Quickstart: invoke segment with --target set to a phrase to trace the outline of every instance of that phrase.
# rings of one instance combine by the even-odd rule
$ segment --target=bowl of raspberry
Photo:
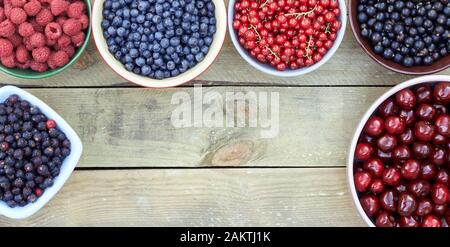
[[[0,2],[0,71],[12,76],[25,79],[40,79],[49,77],[57,74],[63,71],[72,65],[80,56],[87,46],[91,31],[89,22],[91,7],[90,0],[76,0],[72,1],[64,0],[4,0]]]
[[[366,0],[349,0],[349,15],[351,28],[358,43],[371,58],[385,68],[399,73],[411,75],[424,75],[436,73],[450,67],[450,1],[414,1],[398,0],[394,1]]]
[[[18,219],[27,218],[39,210],[54,197],[68,179],[73,171],[81,156],[82,150],[82,144],[79,137],[66,121],[45,103],[31,94],[19,88],[12,86],[5,86],[0,89],[0,214],[10,218]]]
[[[262,1],[252,0],[229,0],[228,12],[229,31],[233,45],[244,59],[253,67],[267,74],[283,77],[291,77],[306,74],[315,70],[324,64],[335,54],[343,39],[347,20],[345,0],[266,0]]]
[[[350,190],[355,204],[360,215],[369,226],[386,227],[448,227],[450,223],[450,179],[450,76],[435,75],[416,78],[402,83],[391,89],[376,100],[362,118],[354,134],[348,155],[347,174]]]
[[[120,1],[106,0],[99,0],[94,2],[92,25],[94,39],[98,50],[105,61],[118,75],[131,82],[145,87],[160,88],[177,86],[192,80],[208,69],[220,52],[225,38],[226,30],[226,8],[223,0],[151,0],[147,1],[131,0]]]

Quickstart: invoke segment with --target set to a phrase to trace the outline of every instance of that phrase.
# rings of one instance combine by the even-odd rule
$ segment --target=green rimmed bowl
[[[77,61],[77,60],[85,50],[88,44],[91,34],[91,0],[84,0],[87,6],[87,13],[89,20],[89,25],[86,32],[85,31],[86,36],[83,45],[76,50],[75,54],[68,63],[64,66],[53,70],[49,70],[44,72],[37,72],[30,69],[8,68],[4,66],[0,63],[0,71],[1,71],[9,75],[17,78],[26,79],[41,79],[50,77],[58,74],[68,68]]]

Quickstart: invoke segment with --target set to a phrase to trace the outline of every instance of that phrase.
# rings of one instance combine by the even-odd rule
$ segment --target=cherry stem
[[[304,16],[309,15],[312,13],[313,13],[314,10],[316,10],[317,4],[314,8],[306,12],[292,13],[285,14],[285,16],[296,16],[296,18],[300,18]]]

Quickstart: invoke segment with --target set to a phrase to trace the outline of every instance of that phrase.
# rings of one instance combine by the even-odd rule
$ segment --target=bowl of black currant
[[[378,63],[390,70],[409,75],[424,75],[436,73],[450,67],[450,1],[446,0],[422,1],[388,0],[349,0],[349,17],[352,30],[359,44],[368,55]]]

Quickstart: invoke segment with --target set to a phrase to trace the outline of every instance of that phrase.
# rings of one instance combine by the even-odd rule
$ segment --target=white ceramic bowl
[[[208,69],[218,55],[223,45],[226,32],[226,8],[223,0],[212,0],[215,6],[216,28],[216,32],[214,36],[208,52],[203,61],[202,61],[192,68],[177,76],[160,80],[150,78],[127,71],[121,62],[116,59],[109,51],[102,31],[101,22],[104,18],[102,13],[104,0],[96,0],[94,3],[92,13],[92,32],[97,48],[105,62],[120,76],[129,81],[142,86],[156,88],[174,87],[188,82],[194,79]]]
[[[353,200],[359,213],[365,222],[371,227],[375,227],[374,223],[370,219],[366,214],[363,209],[360,203],[355,186],[354,181],[353,175],[354,171],[354,158],[356,146],[358,142],[361,133],[365,125],[368,120],[381,104],[390,97],[394,95],[398,92],[406,88],[416,85],[424,83],[441,82],[450,82],[450,76],[438,75],[433,75],[431,76],[426,76],[415,78],[399,84],[389,90],[374,102],[368,110],[364,115],[359,123],[352,140],[348,154],[347,161],[347,177],[348,183]]]
[[[317,63],[311,66],[301,68],[294,70],[287,69],[284,71],[279,71],[275,68],[267,64],[262,63],[257,60],[251,56],[247,50],[240,44],[238,39],[237,34],[232,25],[235,12],[234,7],[236,0],[230,0],[228,4],[228,21],[229,25],[228,28],[233,45],[241,56],[243,58],[252,66],[257,69],[263,72],[274,76],[283,77],[291,77],[303,75],[311,72],[317,69],[327,62],[335,53],[338,49],[344,37],[346,28],[347,18],[347,8],[345,4],[345,0],[339,0],[340,10],[341,11],[339,19],[342,24],[341,28],[338,32],[337,38],[334,43],[332,48],[328,50],[324,57]]]
[[[55,177],[53,186],[45,189],[43,194],[39,197],[35,203],[30,203],[23,207],[10,208],[5,202],[0,201],[0,214],[10,218],[19,219],[25,218],[31,216],[43,207],[60,190],[73,171],[81,156],[82,150],[82,144],[79,137],[66,121],[51,108],[41,100],[29,93],[19,88],[12,86],[5,86],[0,89],[0,101],[2,102],[9,96],[13,94],[19,95],[20,99],[29,101],[33,105],[37,106],[49,119],[53,119],[57,124],[58,128],[64,133],[71,143],[71,154],[64,160],[60,170],[60,174],[56,177]]]

